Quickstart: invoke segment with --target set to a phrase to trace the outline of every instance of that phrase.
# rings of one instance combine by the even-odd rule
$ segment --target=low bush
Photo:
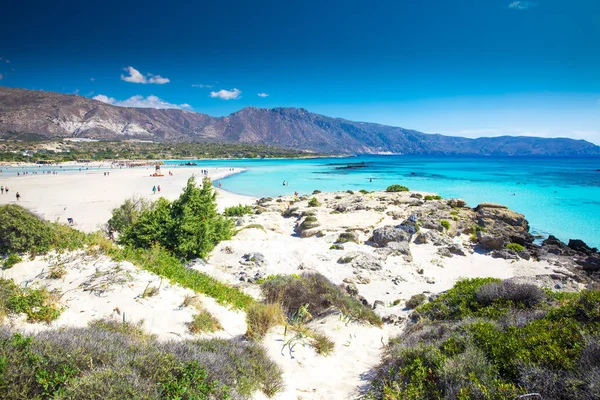
[[[362,189],[358,191],[362,194],[367,194],[370,192],[364,189]]]
[[[271,327],[278,325],[283,325],[285,322],[285,318],[283,310],[279,303],[269,303],[265,304],[259,303],[255,303],[247,309],[246,314],[247,329],[246,336],[253,340],[259,340],[263,338]]]
[[[254,214],[254,210],[252,206],[246,205],[239,204],[240,205],[225,208],[224,213],[225,216],[230,217],[241,217],[248,214]]]
[[[290,318],[294,318],[303,307],[314,317],[321,315],[332,308],[340,310],[344,314],[358,320],[368,322],[376,326],[382,326],[381,320],[371,309],[345,293],[341,287],[334,284],[322,275],[317,273],[305,273],[298,277],[284,276],[275,278],[262,284],[261,289],[267,303],[278,303],[282,305],[285,313]]]
[[[450,229],[450,225],[449,221],[445,220],[440,220],[440,225],[442,225],[442,228],[443,226],[445,230],[449,230]]]
[[[322,204],[316,199],[318,198],[314,197],[309,200],[308,205],[310,207],[318,207]]]
[[[319,190],[314,190],[312,194],[315,195],[319,194],[322,192]]]
[[[10,253],[4,260],[2,266],[3,269],[9,269],[11,268],[22,261],[22,259],[18,254]]]
[[[126,245],[141,248],[147,248],[157,243],[182,258],[206,257],[209,253],[220,241],[230,239],[235,232],[233,222],[217,212],[216,198],[217,194],[213,189],[210,179],[204,177],[201,188],[197,186],[193,176],[188,181],[179,198],[172,203],[162,197],[149,205],[134,206],[132,200],[113,210],[113,217],[109,220],[108,224],[111,229],[119,233],[119,243]]]
[[[357,236],[355,233],[351,232],[343,232],[341,233],[340,233],[336,241],[338,243],[342,243],[353,242],[357,243],[358,241]]]
[[[485,306],[491,305],[497,301],[509,301],[516,305],[523,305],[527,307],[532,307],[541,303],[546,297],[545,293],[539,288],[532,284],[517,283],[509,280],[505,280],[501,282],[493,282],[487,283],[478,288],[475,296],[478,302]]]
[[[397,184],[393,184],[393,185],[388,186],[385,191],[388,192],[406,192],[410,190],[405,186]]]
[[[8,255],[18,253],[43,254],[51,250],[60,250],[73,249],[81,247],[86,243],[86,234],[73,229],[65,225],[45,221],[26,209],[18,205],[11,204],[0,206],[0,254]]]
[[[507,249],[518,253],[524,250],[525,249],[524,246],[521,245],[517,243],[510,243],[506,245],[506,247]]]
[[[426,298],[426,294],[420,293],[422,294],[418,294],[411,296],[411,298],[405,304],[406,308],[410,309],[414,309],[421,305],[425,302]]]
[[[437,200],[442,200],[443,198],[441,196],[437,195],[427,195],[422,198],[426,201]]]
[[[600,349],[598,333],[600,329],[600,291],[587,290],[577,293],[544,292],[534,286],[499,280],[478,278],[460,281],[451,289],[430,302],[416,309],[422,318],[409,324],[402,337],[390,340],[381,366],[378,370],[366,399],[434,399],[445,398],[468,399],[503,399],[510,400],[527,393],[540,393],[543,399],[591,399],[600,394]]]
[[[240,290],[234,287],[228,285],[206,274],[191,268],[186,268],[181,262],[181,260],[171,254],[166,250],[158,246],[154,246],[149,249],[136,249],[129,247],[121,248],[114,246],[106,253],[116,261],[123,260],[129,261],[141,268],[168,279],[172,282],[178,283],[182,286],[193,290],[197,293],[205,294],[216,299],[220,304],[229,305],[238,309],[246,309],[253,301],[252,297],[244,293]]]
[[[126,324],[101,322],[86,328],[66,328],[41,332],[29,338],[0,327],[0,398],[8,400],[49,398],[65,400],[70,399],[169,399],[248,398],[259,390],[271,397],[282,389],[281,371],[274,362],[269,359],[264,349],[256,344],[223,340],[157,341],[154,337],[130,333],[139,329]]]
[[[319,224],[317,218],[309,215],[303,221],[299,226],[300,230],[305,230],[313,228],[319,226]]]
[[[218,319],[217,319],[211,314],[207,310],[202,310],[193,316],[193,320],[188,323],[188,329],[192,334],[196,334],[208,332],[210,333],[218,331],[223,329],[223,328]]]
[[[0,314],[5,316],[25,313],[29,322],[44,322],[49,323],[59,317],[61,313],[61,309],[58,305],[58,300],[56,295],[43,288],[22,288],[18,286],[11,280],[0,278]]]
[[[334,349],[335,345],[332,339],[323,333],[319,332],[313,332],[311,336],[312,340],[312,344],[318,354],[326,356],[332,353]]]

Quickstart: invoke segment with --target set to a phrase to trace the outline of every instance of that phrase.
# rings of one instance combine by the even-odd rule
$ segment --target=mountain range
[[[91,138],[105,140],[139,139],[163,142],[221,142],[259,144],[329,153],[461,154],[472,155],[600,155],[600,147],[586,141],[563,138],[512,137],[507,136],[473,139],[435,134],[428,134],[413,130],[365,122],[357,122],[315,114],[301,108],[280,108],[266,109],[247,107],[224,117],[215,117],[186,110],[119,107],[84,97],[59,93],[0,87],[0,138],[11,138],[27,135],[39,138]]]

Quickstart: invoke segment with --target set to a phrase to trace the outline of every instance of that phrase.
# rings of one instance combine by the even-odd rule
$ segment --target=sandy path
[[[200,181],[202,167],[192,168],[163,168],[164,177],[150,177],[154,170],[153,166],[123,169],[112,169],[109,176],[104,176],[105,170],[88,171],[63,173],[55,175],[0,176],[0,183],[10,188],[9,194],[0,194],[0,204],[16,203],[16,191],[21,194],[21,205],[49,220],[66,223],[68,218],[73,218],[77,229],[87,232],[95,231],[110,218],[111,210],[123,203],[123,201],[134,196],[156,199],[160,196],[173,200],[177,198],[190,176],[196,175]],[[218,189],[218,203],[220,209],[241,203],[246,204],[254,202],[255,198],[239,195]],[[242,171],[242,169],[216,168],[209,168],[208,176],[214,180]],[[160,184],[161,192],[153,196],[151,188]],[[170,170],[174,175],[167,175]]]

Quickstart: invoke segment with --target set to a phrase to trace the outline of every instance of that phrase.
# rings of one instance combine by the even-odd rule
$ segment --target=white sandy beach
[[[285,197],[264,203],[260,214],[243,216],[238,222],[240,228],[246,227],[230,240],[220,243],[205,263],[195,263],[194,268],[237,286],[259,299],[260,287],[252,280],[270,275],[319,272],[335,283],[354,288],[387,322],[380,328],[341,318],[339,313],[316,319],[309,326],[330,336],[335,343],[335,350],[327,357],[320,355],[305,341],[301,341],[292,349],[284,344],[292,337],[281,327],[273,328],[262,342],[269,354],[283,368],[286,387],[275,399],[353,399],[369,379],[369,374],[380,361],[383,348],[389,338],[401,333],[410,311],[404,307],[407,299],[418,293],[434,294],[449,289],[458,279],[466,277],[529,277],[564,273],[566,285],[577,285],[568,279],[568,272],[547,263],[521,259],[507,260],[473,252],[468,235],[450,237],[447,233],[431,230],[432,234],[465,251],[463,255],[440,256],[440,246],[430,242],[418,244],[413,240],[408,245],[412,259],[371,246],[368,241],[374,230],[383,226],[396,225],[417,211],[426,215],[436,209],[447,212],[445,203],[427,202],[419,209],[411,206],[411,193],[349,194],[345,193],[318,193],[319,207],[309,207],[307,199],[296,203],[297,214],[287,219],[282,216],[292,198]],[[0,274],[22,285],[42,285],[65,294],[60,298],[65,311],[50,327],[83,326],[93,319],[110,318],[143,321],[146,329],[164,339],[192,337],[186,326],[194,311],[181,305],[186,295],[191,295],[192,291],[166,281],[127,262],[116,263],[106,257],[73,253],[60,260],[52,255],[21,263]],[[156,198],[151,191],[153,185],[161,185],[161,195],[169,199],[176,199],[191,173],[200,176],[201,167],[191,169],[173,169],[174,176],[151,178],[152,168],[113,170],[107,178],[102,171],[45,176],[38,175],[3,179],[2,184],[10,186],[10,195],[0,196],[0,204],[13,203],[16,190],[22,194],[21,204],[46,218],[63,222],[69,217],[75,218],[77,229],[92,231],[109,218],[111,209],[133,195]],[[206,336],[241,339],[246,330],[245,314],[217,304],[212,298],[201,296],[203,307],[220,320],[225,330]],[[218,199],[220,208],[240,203],[254,203],[255,199],[220,190]],[[314,214],[320,224],[311,235],[298,235],[298,224],[306,213]],[[128,273],[122,283],[114,283],[102,292],[89,291],[97,279]],[[357,241],[344,243],[342,250],[330,248],[341,232],[354,232]],[[69,272],[59,280],[48,278],[48,269],[57,262],[63,263]],[[159,295],[148,299],[141,296],[148,283],[162,286]],[[47,325],[25,323],[22,318],[11,322],[24,330],[48,329]],[[209,177],[217,179],[239,170],[209,169]],[[247,253],[260,253],[260,262],[243,261]],[[351,257],[351,262],[340,262],[341,257]],[[348,211],[337,212],[341,203]],[[422,228],[421,233],[428,234],[430,230]],[[263,399],[262,393],[254,398]]]
[[[66,223],[68,218],[73,218],[75,222],[74,227],[85,232],[91,232],[96,230],[109,219],[111,210],[133,196],[156,200],[161,196],[171,200],[177,199],[190,176],[195,175],[198,183],[202,180],[202,170],[207,169],[209,178],[216,180],[243,171],[240,169],[191,167],[193,168],[173,168],[163,167],[163,177],[151,177],[155,167],[138,167],[134,168],[92,170],[77,172],[60,172],[56,175],[44,174],[17,176],[5,169],[5,173],[0,174],[0,185],[8,186],[10,190],[8,194],[0,195],[0,204],[16,203],[16,191],[21,194],[20,204],[48,220]],[[242,203],[247,204],[254,202],[254,198],[216,189],[219,193],[218,200],[219,209]],[[161,192],[153,195],[152,188],[160,184]],[[48,170],[57,170],[56,167],[47,167]],[[104,176],[104,172],[110,172],[109,176]],[[167,175],[170,170],[174,175]]]

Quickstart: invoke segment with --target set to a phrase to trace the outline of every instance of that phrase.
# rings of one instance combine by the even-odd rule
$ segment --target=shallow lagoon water
[[[503,204],[525,215],[530,223],[532,233],[546,236],[551,233],[564,241],[578,237],[594,247],[600,247],[600,165],[600,158],[489,157],[411,156],[360,156],[343,158],[288,160],[197,160],[198,165],[214,167],[247,167],[246,172],[219,180],[224,189],[237,193],[259,197],[293,194],[296,190],[301,194],[310,194],[313,190],[330,191],[355,190],[382,190],[391,184],[398,183],[415,190],[438,193],[445,198],[459,197],[467,201],[471,207],[483,202],[493,202]],[[167,164],[178,165],[180,161],[166,161]],[[282,186],[283,180],[289,182],[288,186]]]

